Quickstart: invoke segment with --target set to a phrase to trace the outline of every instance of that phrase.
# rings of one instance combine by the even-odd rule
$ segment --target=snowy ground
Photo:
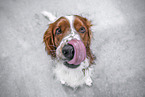
[[[145,97],[145,0],[0,0],[0,97]],[[42,42],[43,35],[48,26],[47,24],[48,22],[40,13],[44,10],[48,11],[58,16],[62,16],[66,15],[75,14],[82,15],[87,17],[91,20],[94,25],[93,29],[92,27],[94,38],[91,47],[94,53],[97,57],[94,75],[93,78],[93,86],[91,87],[84,86],[80,88],[75,91],[67,87],[62,85],[57,81],[53,78],[52,69],[52,62],[50,58],[46,53],[44,49],[44,45]]]

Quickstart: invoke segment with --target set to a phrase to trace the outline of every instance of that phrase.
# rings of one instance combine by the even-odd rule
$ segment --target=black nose
[[[63,49],[62,47],[62,52],[65,57],[67,60],[71,60],[73,58],[74,54],[74,49],[72,45],[68,44],[66,45],[64,45]]]

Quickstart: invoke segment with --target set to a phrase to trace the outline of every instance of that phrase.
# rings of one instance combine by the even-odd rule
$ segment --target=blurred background
[[[0,0],[0,97],[145,97],[145,0]],[[93,33],[93,37],[91,48],[93,52],[97,57],[96,64],[94,68],[93,81],[93,86],[91,87],[84,86],[74,90],[68,87],[61,85],[60,82],[55,79],[52,71],[53,65],[53,61],[47,54],[45,51],[45,47],[42,42],[44,33],[48,27],[48,20],[42,16],[41,12],[45,10],[48,11],[59,17],[60,16],[70,15],[75,14],[80,15],[86,17],[91,20],[93,25],[92,29]]]

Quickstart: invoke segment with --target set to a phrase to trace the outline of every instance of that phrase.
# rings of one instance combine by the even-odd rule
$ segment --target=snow
[[[129,1],[121,0],[71,0],[73,1],[65,0],[1,0],[0,3],[0,70],[0,97],[141,97],[145,96],[145,17],[145,0],[127,0]],[[45,10],[48,11],[58,16],[62,16],[74,14],[81,15],[87,18],[92,21],[93,25],[92,29],[93,31],[93,38],[91,47],[93,51],[97,58],[95,68],[93,79],[93,86],[91,87],[84,86],[74,90],[71,88],[60,84],[55,78],[52,72],[53,65],[53,61],[47,54],[44,47],[43,40],[43,35],[45,31],[48,27],[48,20],[42,16],[41,12]]]

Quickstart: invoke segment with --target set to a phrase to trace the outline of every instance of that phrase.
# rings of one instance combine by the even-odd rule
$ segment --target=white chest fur
[[[92,84],[91,75],[91,71],[92,71],[90,67],[89,68],[89,63],[87,58],[86,57],[85,61],[82,62],[79,67],[78,67],[74,69],[66,67],[62,62],[55,62],[57,63],[55,68],[54,69],[55,76],[56,76],[58,80],[61,80],[59,81],[63,84],[65,84],[74,88],[82,85],[85,84],[89,86],[93,85]]]

